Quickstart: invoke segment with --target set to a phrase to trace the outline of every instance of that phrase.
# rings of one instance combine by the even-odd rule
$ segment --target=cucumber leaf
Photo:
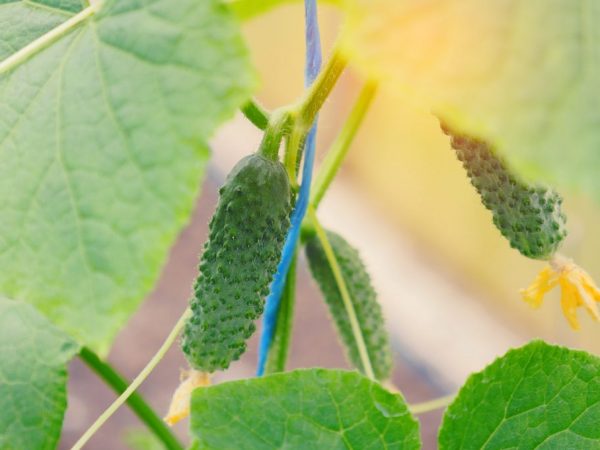
[[[418,423],[410,414],[404,401],[400,395],[390,393],[378,384],[369,380],[358,373],[337,370],[309,369],[271,375],[264,377],[224,383],[212,387],[196,389],[193,394],[191,412],[191,430],[198,448],[206,450],[267,450],[271,449],[304,450],[344,450],[348,449],[375,450],[419,449],[420,443]]]
[[[439,437],[440,449],[496,449],[503,448],[570,449],[600,449],[600,358],[584,352],[546,344],[541,341],[534,341],[526,346],[510,351],[482,371],[471,376],[445,414]]]
[[[67,404],[66,386],[67,382],[67,362],[78,352],[78,345],[31,306],[25,303],[0,298],[0,449],[54,449],[58,441]]]
[[[189,219],[209,154],[207,139],[249,96],[256,82],[235,18],[220,0],[106,0],[91,17],[42,46],[21,64],[5,68],[0,79],[0,294],[32,303],[78,341],[105,355],[116,333],[154,285],[176,236]],[[46,0],[41,8],[26,2],[0,4],[0,24],[26,20],[26,9],[45,9],[52,18],[40,25],[34,20],[1,31],[11,35],[13,52],[24,45],[23,36],[31,40],[54,25],[59,16],[68,19],[76,9],[74,0]],[[19,37],[29,22],[33,28]]]
[[[477,0],[454,1],[450,0],[344,0],[347,13],[342,46],[345,53],[367,76],[377,78],[420,106],[430,109],[452,129],[487,142],[508,160],[509,165],[525,177],[592,194],[600,201],[600,178],[596,175],[600,160],[600,91],[600,32],[596,24],[600,18],[600,3],[565,0],[516,0],[488,2]]]

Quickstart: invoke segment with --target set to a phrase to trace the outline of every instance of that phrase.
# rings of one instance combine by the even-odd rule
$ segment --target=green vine
[[[285,108],[274,112],[271,116],[258,151],[264,156],[274,161],[278,159],[280,144],[283,136],[287,134],[287,124],[289,121],[289,115]]]
[[[313,188],[311,192],[311,203],[316,210],[320,202],[329,186],[337,174],[338,170],[347,154],[351,144],[377,92],[377,87],[375,83],[369,82],[363,88],[347,120],[327,154],[315,179]]]
[[[333,89],[342,73],[347,65],[347,59],[341,54],[339,50],[335,50],[328,62],[315,81],[307,90],[294,109],[296,111],[295,115],[297,124],[302,130],[306,134],[312,126],[316,116]]]
[[[127,404],[138,417],[165,446],[168,450],[181,450],[184,448],[165,423],[155,412],[138,392],[133,392],[127,399]],[[91,350],[84,346],[79,353],[79,358],[108,385],[119,395],[123,394],[127,388],[129,383],[108,363],[102,360]]]
[[[168,350],[174,342],[183,328],[187,319],[191,315],[191,311],[188,307],[183,313],[159,349],[144,368],[125,390],[121,394],[97,419],[86,431],[74,445],[71,450],[80,450],[98,430],[127,400],[140,386],[162,359]]]
[[[269,114],[258,102],[254,100],[250,100],[241,107],[241,111],[249,121],[261,130],[265,130],[269,123]]]

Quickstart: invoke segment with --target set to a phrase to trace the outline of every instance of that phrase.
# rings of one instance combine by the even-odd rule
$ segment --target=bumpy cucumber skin
[[[192,368],[208,372],[227,368],[231,362],[238,359],[246,350],[246,341],[255,330],[254,322],[263,311],[264,301],[277,268],[286,234],[290,225],[289,216],[291,211],[289,179],[283,165],[278,161],[273,161],[259,154],[253,154],[242,159],[232,170],[220,191],[219,203],[209,225],[209,238],[205,244],[199,267],[200,273],[194,287],[194,295],[191,301],[192,316],[186,324],[183,334],[182,349]]]
[[[478,140],[454,133],[442,125],[444,132],[450,136],[452,146],[467,172],[472,184],[480,195],[483,205],[492,212],[494,224],[509,241],[511,246],[528,258],[547,260],[555,253],[566,235],[566,217],[561,211],[562,198],[555,191],[539,186],[529,186],[514,177],[507,169],[503,162],[497,158],[487,144]]]
[[[357,250],[338,234],[328,231],[327,235],[347,286],[362,332],[375,376],[379,380],[385,380],[390,377],[392,366],[391,350],[382,312],[376,294],[365,266]],[[333,273],[330,268],[323,248],[317,236],[313,235],[306,239],[306,253],[311,273],[318,284],[335,322],[340,338],[346,349],[348,358],[353,365],[364,372],[345,307]]]

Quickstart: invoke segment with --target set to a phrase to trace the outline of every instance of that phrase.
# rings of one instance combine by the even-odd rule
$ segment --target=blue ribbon
[[[270,293],[266,301],[262,332],[260,341],[257,371],[257,376],[263,376],[268,354],[275,332],[280,303],[288,271],[293,258],[301,227],[302,222],[308,206],[314,161],[317,128],[316,120],[308,135],[305,142],[304,159],[302,175],[302,182],[296,204],[291,216],[291,226],[285,241],[280,262],[276,274],[272,283]],[[322,59],[316,0],[305,0],[305,33],[306,47],[305,86],[310,86],[318,75],[321,67]]]

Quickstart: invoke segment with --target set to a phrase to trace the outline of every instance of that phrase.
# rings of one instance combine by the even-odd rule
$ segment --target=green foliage
[[[514,176],[486,143],[463,135],[458,135],[449,130],[445,129],[451,138],[451,143],[464,167],[473,185],[481,197],[482,203],[492,212],[494,224],[509,241],[511,246],[527,257],[539,259],[549,259],[556,251],[567,233],[565,226],[566,218],[561,211],[562,198],[554,191],[541,186],[529,186]]]
[[[600,199],[600,178],[597,173],[600,162],[600,147],[598,95],[600,72],[597,56],[600,45],[600,33],[595,25],[600,18],[598,3],[567,0],[542,1],[520,0],[508,1],[454,0],[409,1],[387,0],[345,0],[343,4],[347,13],[342,42],[345,52],[361,71],[383,81],[403,95],[404,101],[415,100],[420,106],[431,110],[454,130],[487,141],[522,176],[566,187],[588,191]]]
[[[33,449],[38,450],[56,448],[67,403],[66,387],[67,379],[66,364],[78,350],[77,344],[53,325],[30,305],[0,297],[0,448],[7,450]]]
[[[200,263],[200,274],[195,285],[191,306],[193,314],[186,324],[182,342],[182,348],[190,364],[196,369],[208,372],[226,368],[246,350],[246,341],[255,330],[254,322],[263,311],[264,301],[281,255],[283,243],[290,223],[289,216],[291,211],[289,178],[282,164],[258,154],[253,154],[242,159],[232,170],[220,191],[219,203],[210,224],[210,231]]]
[[[347,14],[339,46],[318,81],[295,102],[268,115],[248,100],[256,83],[236,19],[248,19],[290,0],[0,0],[0,294],[17,300],[0,297],[0,449],[55,449],[66,406],[66,365],[75,353],[120,393],[128,383],[82,343],[106,354],[117,331],[152,287],[174,239],[189,218],[209,154],[207,139],[240,106],[266,134],[260,152],[238,162],[223,187],[202,256],[191,305],[149,364],[133,382],[132,390],[152,371],[185,324],[182,348],[193,368],[207,372],[226,368],[244,352],[275,274],[290,221],[292,191],[286,170],[277,158],[282,138],[287,138],[286,161],[299,168],[305,134],[350,58],[371,79],[386,80],[430,109],[451,129],[452,144],[500,232],[525,256],[548,260],[566,235],[558,193],[522,182],[535,177],[594,192],[600,199],[597,89],[600,73],[595,63],[600,36],[593,25],[600,16],[599,7],[569,0],[496,2],[433,0],[424,3],[392,0],[326,0],[343,6]],[[356,372],[309,369],[195,389],[192,404],[192,448],[206,450],[419,449],[419,426],[402,398]],[[509,353],[469,379],[445,414],[440,434],[441,449],[549,448],[600,449],[600,358],[537,341]],[[323,293],[351,363],[364,370],[356,341],[362,335],[377,379],[390,377],[391,353],[382,313],[367,271],[357,251],[336,233],[328,233],[332,248],[357,317],[348,316],[342,296],[320,240],[309,232],[304,237],[309,267]],[[313,223],[319,225],[314,210],[342,160],[375,90],[368,85],[316,183],[318,192],[309,209]],[[127,402],[154,434],[129,434],[128,443],[135,448],[180,448],[179,442],[136,392]],[[295,264],[288,276],[267,371],[284,371],[293,321]],[[75,447],[80,448],[124,401],[125,395],[94,423]],[[424,411],[439,400],[419,406]]]
[[[380,450],[416,449],[420,448],[418,424],[410,414],[404,401],[400,395],[390,393],[377,384],[357,373],[334,370],[310,369],[272,375],[260,378],[230,382],[203,389],[198,389],[193,393],[191,431],[203,450],[267,450],[271,449],[304,450],[340,450],[345,449]]]
[[[587,353],[549,345],[540,341],[535,341],[523,347],[510,351],[481,372],[471,376],[445,414],[439,438],[441,449],[497,449],[501,448],[544,449],[600,449],[600,359]]]
[[[331,232],[326,233],[341,269],[356,313],[375,375],[380,380],[384,380],[390,377],[392,366],[392,359],[389,341],[380,305],[377,300],[377,295],[371,283],[370,277],[364,264],[357,250],[338,234]],[[360,356],[341,294],[323,248],[317,236],[313,235],[306,240],[306,252],[311,272],[322,292],[334,320],[341,339],[347,351],[348,358],[355,367],[363,370]]]
[[[234,18],[218,0],[107,0],[98,13],[40,50],[22,64],[0,75],[0,262],[0,293],[32,303],[80,342],[106,353],[113,337],[154,284],[173,241],[190,216],[209,153],[205,139],[248,98],[254,82],[247,55]],[[6,44],[16,48],[53,27],[59,16],[70,17],[73,1],[46,0],[40,8],[31,3],[1,4],[0,23],[20,23],[0,32],[15,37]],[[26,20],[29,15],[46,19]]]

